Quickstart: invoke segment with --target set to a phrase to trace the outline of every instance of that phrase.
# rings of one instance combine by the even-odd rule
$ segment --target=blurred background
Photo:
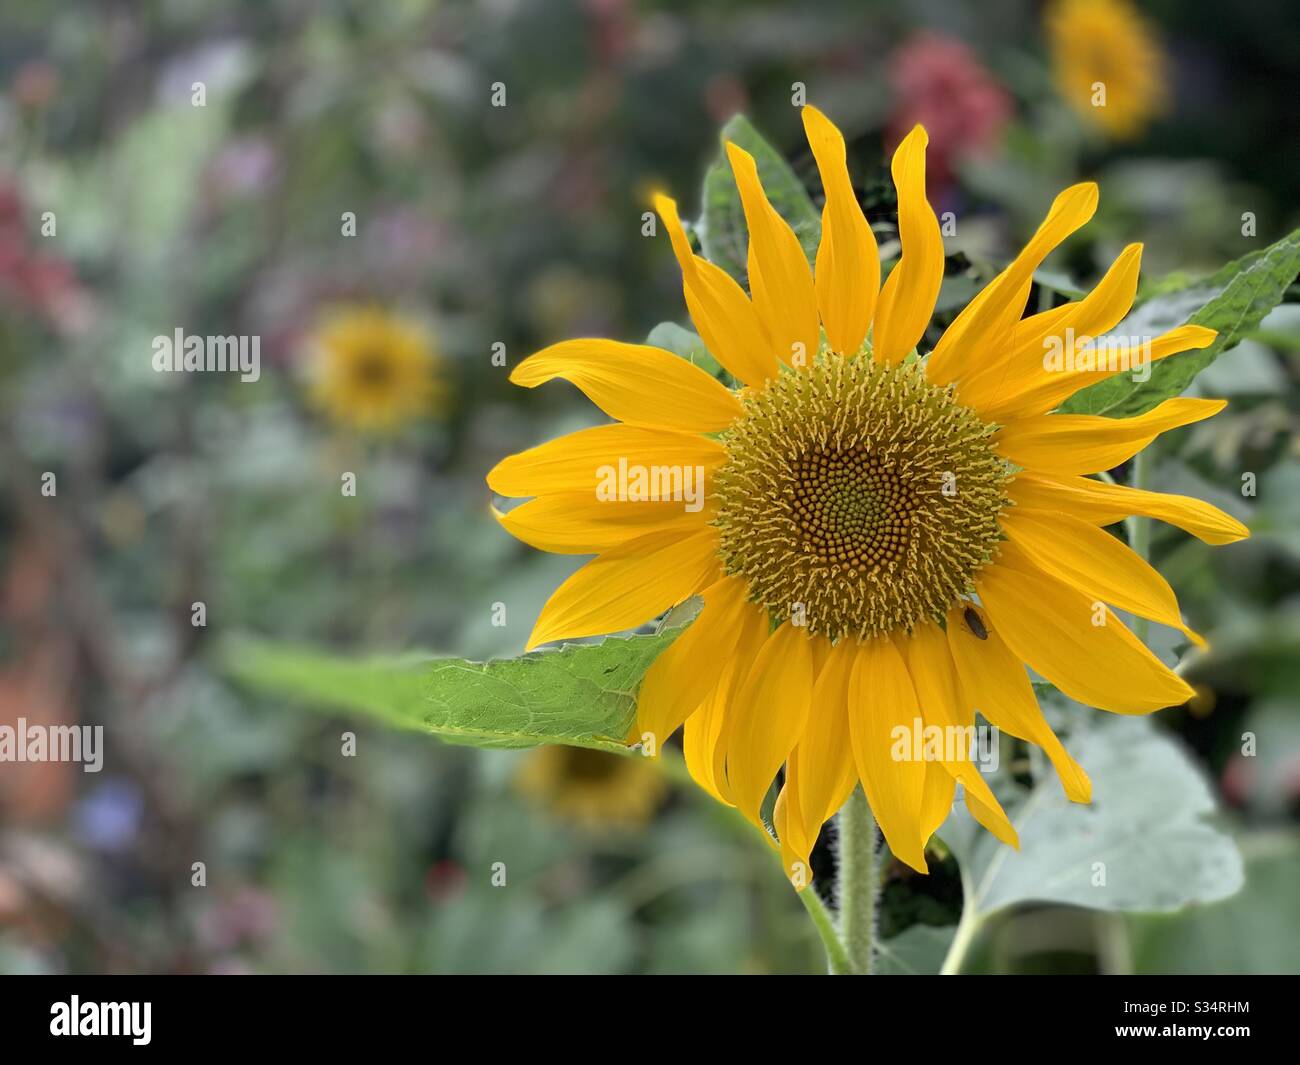
[[[349,650],[422,650],[477,658],[518,654],[547,593],[583,560],[530,551],[494,525],[483,475],[500,457],[601,418],[572,388],[513,389],[508,368],[540,345],[583,334],[639,341],[663,320],[689,324],[667,241],[641,235],[648,189],[667,187],[691,215],[723,121],[743,111],[821,197],[792,96],[796,83],[843,128],[870,218],[892,224],[887,152],[917,120],[929,128],[931,200],[961,219],[947,251],[963,265],[940,306],[950,315],[1025,237],[1059,188],[1083,176],[1102,183],[1098,217],[1050,266],[1063,294],[1092,283],[1126,242],[1145,242],[1144,278],[1211,271],[1300,225],[1299,12],[1290,0],[1045,4],[1025,0],[698,4],[589,0],[353,3],[270,0],[47,4],[8,0],[0,31],[0,723],[103,724],[103,771],[63,763],[0,763],[0,972],[820,972],[821,952],[798,902],[760,847],[719,806],[644,763],[586,751],[471,751],[278,702],[236,686],[221,667],[222,638],[246,632]],[[1300,295],[1294,290],[1256,333],[1202,374],[1194,388],[1233,400],[1227,413],[1158,443],[1152,487],[1206,497],[1251,523],[1255,538],[1222,550],[1157,526],[1152,555],[1215,650],[1195,667],[1196,702],[1158,716],[1203,768],[1246,859],[1246,888],[1234,899],[1174,916],[1099,923],[1087,911],[1022,906],[989,927],[971,964],[990,971],[1300,971],[1300,451],[1296,444]],[[892,866],[885,893],[885,932],[954,922],[962,893],[953,863],[939,852],[928,879]],[[153,372],[154,336],[259,336],[261,378]],[[1113,93],[1103,119],[1085,92],[1100,75]],[[1241,499],[1244,472],[1257,475],[1258,496]],[[491,886],[496,861],[507,863],[508,887]],[[1241,755],[1246,731],[1259,736],[1257,756]]]

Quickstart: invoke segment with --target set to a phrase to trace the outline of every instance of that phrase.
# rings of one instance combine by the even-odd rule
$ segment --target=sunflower
[[[430,334],[423,324],[375,306],[349,306],[335,309],[326,316],[311,338],[314,401],[336,421],[363,430],[389,430],[438,409],[446,391],[436,375],[438,364]]]
[[[1164,52],[1146,19],[1125,0],[1059,0],[1047,12],[1046,24],[1056,81],[1063,96],[1084,119],[1112,138],[1122,140],[1134,138],[1166,107],[1166,62]]]
[[[648,822],[666,794],[667,782],[661,774],[639,760],[592,749],[555,745],[540,747],[527,755],[518,772],[516,784],[520,792],[539,803],[555,816],[591,829],[609,826],[636,826]]]
[[[1024,250],[962,310],[924,359],[916,354],[940,291],[945,255],[937,220],[925,194],[925,129],[915,126],[892,156],[902,253],[882,287],[877,246],[852,190],[842,135],[822,113],[808,106],[801,114],[827,197],[814,271],[793,231],[766,199],[753,157],[735,144],[726,145],[749,232],[749,297],[729,275],[693,252],[671,198],[654,197],[683,274],[685,303],[707,347],[741,387],[735,391],[670,351],[600,339],[561,342],[520,362],[511,380],[529,388],[558,377],[572,382],[617,423],[577,432],[502,460],[486,478],[496,494],[531,499],[498,517],[507,531],[540,550],[597,555],[560,586],[542,610],[528,646],[629,629],[696,595],[704,604],[695,620],[651,665],[640,687],[634,736],[652,754],[683,723],[686,764],[699,785],[761,827],[760,806],[782,766],[785,774],[773,817],[788,874],[802,887],[815,838],[860,781],[893,855],[923,873],[925,844],[947,815],[959,781],[973,816],[1002,841],[1017,846],[1017,833],[969,758],[914,759],[895,749],[896,729],[969,729],[977,709],[993,725],[1046,751],[1070,799],[1090,802],[1090,779],[1064,748],[1037,705],[1025,664],[1082,704],[1135,715],[1186,702],[1193,691],[1141,643],[1109,607],[1187,630],[1165,579],[1104,527],[1134,514],[1160,518],[1216,545],[1249,535],[1239,522],[1203,501],[1109,484],[1086,476],[1124,463],[1163,431],[1212,416],[1223,402],[1175,397],[1129,420],[1052,412],[1075,391],[1120,371],[1127,348],[1104,360],[1087,356],[1086,338],[1103,335],[1124,318],[1135,296],[1141,247],[1131,244],[1085,298],[1022,319],[1034,272],[1052,250],[1091,218],[1099,196],[1090,182],[1063,191]],[[1214,331],[1189,324],[1137,345],[1151,361],[1212,343]],[[628,490],[614,500],[592,490],[612,467]],[[699,506],[685,504],[684,484],[698,474],[705,484]],[[1063,363],[1042,353],[1069,344]]]

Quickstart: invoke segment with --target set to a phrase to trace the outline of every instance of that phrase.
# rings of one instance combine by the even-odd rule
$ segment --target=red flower
[[[892,57],[890,76],[897,100],[887,127],[887,147],[891,151],[918,122],[928,131],[927,186],[934,200],[952,180],[954,164],[966,157],[990,150],[996,143],[1014,108],[1010,96],[960,40],[924,31],[899,48]]]
[[[28,208],[15,182],[0,174],[0,301],[6,301],[26,311],[34,313],[62,332],[77,332],[84,328],[88,311],[87,300],[70,264],[64,259],[35,247],[28,235]]]

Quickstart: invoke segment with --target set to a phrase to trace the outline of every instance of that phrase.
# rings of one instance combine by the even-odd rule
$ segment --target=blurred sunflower
[[[648,822],[667,793],[667,782],[660,772],[641,760],[592,749],[548,744],[528,753],[515,779],[519,791],[537,802],[556,817],[577,823],[589,829],[607,826],[636,826]]]
[[[430,333],[421,323],[375,306],[349,306],[334,309],[324,318],[310,339],[313,378],[311,394],[315,403],[337,422],[363,430],[390,430],[423,415],[438,412],[445,398],[445,384],[438,378],[439,363]]]
[[[893,753],[897,729],[937,726],[949,736],[972,726],[976,709],[992,724],[1045,750],[1071,800],[1090,801],[1090,780],[1056,737],[1036,702],[1025,664],[1083,704],[1121,713],[1145,713],[1187,701],[1192,689],[1148,650],[1104,603],[1186,631],[1172,589],[1147,562],[1101,528],[1135,514],[1161,518],[1215,545],[1249,535],[1239,522],[1203,501],[1113,485],[1083,476],[1124,463],[1163,431],[1210,417],[1221,401],[1176,398],[1128,420],[1051,412],[1071,394],[1128,366],[1136,349],[1088,358],[1086,344],[1124,319],[1136,292],[1141,246],[1129,245],[1087,297],[1022,319],[1034,271],[1096,211],[1098,187],[1086,182],[1063,191],[1026,247],[956,318],[924,359],[916,357],[945,273],[940,227],[925,194],[925,129],[914,127],[892,157],[902,254],[882,287],[877,245],[852,190],[841,133],[817,109],[806,107],[803,121],[827,196],[814,274],[793,231],[766,199],[753,157],[733,143],[726,146],[749,230],[748,271],[753,299],[724,271],[693,253],[671,198],[654,198],[683,273],[686,305],[707,347],[742,387],[735,392],[682,358],[654,347],[587,338],[553,345],[518,364],[511,380],[530,388],[560,376],[573,382],[618,423],[580,431],[502,460],[486,478],[500,496],[535,497],[498,518],[507,531],[543,551],[597,555],[560,586],[542,610],[528,645],[630,629],[695,595],[704,601],[697,619],[650,667],[640,687],[635,735],[651,754],[684,722],[686,763],[698,784],[761,827],[760,806],[779,769],[786,767],[774,819],[788,873],[803,887],[814,840],[859,780],[894,856],[923,872],[925,844],[947,815],[959,780],[973,816],[1000,839],[1016,846],[1016,832],[965,751],[930,761]],[[621,470],[699,471],[706,484],[701,508],[631,492],[607,502],[593,489],[615,461]],[[1138,345],[1151,361],[1212,343],[1214,331],[1188,324]],[[1068,357],[1059,368],[1042,353],[1062,344]]]
[[[1149,22],[1126,0],[1059,0],[1047,11],[1046,24],[1055,76],[1061,94],[1082,117],[1113,139],[1124,140],[1137,136],[1166,107],[1166,56]]]

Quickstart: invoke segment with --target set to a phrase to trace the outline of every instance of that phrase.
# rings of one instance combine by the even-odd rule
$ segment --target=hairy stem
[[[841,934],[853,974],[867,975],[872,972],[878,888],[876,861],[876,825],[862,788],[857,786],[837,817],[839,853],[837,876]]]

